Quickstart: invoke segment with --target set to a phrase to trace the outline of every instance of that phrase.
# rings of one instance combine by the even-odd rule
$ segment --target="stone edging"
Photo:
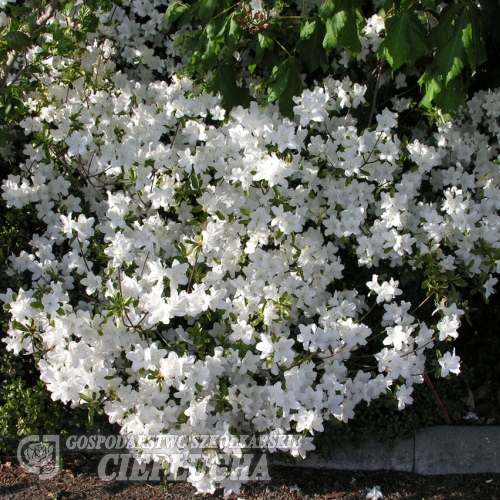
[[[403,441],[394,449],[374,440],[369,440],[357,448],[352,445],[339,446],[332,451],[331,458],[325,459],[313,454],[302,462],[290,464],[295,466],[347,470],[387,470],[404,471],[427,475],[481,473],[500,473],[500,427],[496,426],[467,427],[437,426],[423,429],[413,437]],[[273,463],[282,463],[273,460]]]

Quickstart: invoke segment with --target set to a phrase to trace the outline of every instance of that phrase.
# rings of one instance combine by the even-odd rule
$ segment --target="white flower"
[[[396,127],[398,123],[397,122],[397,113],[390,112],[388,108],[385,108],[381,114],[377,115],[376,119],[378,124],[376,130],[384,133],[389,136],[391,129]]]
[[[323,431],[322,419],[316,410],[306,410],[305,408],[301,407],[298,413],[291,416],[291,418],[297,422],[296,429],[297,432],[301,432],[307,430],[313,434],[314,434],[314,430],[321,432]]]
[[[214,409],[209,403],[211,396],[207,396],[200,401],[191,401],[189,408],[184,411],[185,415],[189,417],[189,421],[190,425],[194,427],[199,423],[203,423],[207,418],[207,413]]]
[[[246,320],[242,320],[237,323],[232,325],[233,332],[229,337],[230,340],[234,342],[240,340],[242,340],[246,344],[250,344],[254,333],[254,329],[249,325],[247,324]]]
[[[9,26],[8,25],[10,21],[8,17],[4,12],[0,12],[0,27],[7,26]]]
[[[0,8],[4,9],[9,2],[13,3],[14,2],[17,0],[0,0]]]
[[[411,404],[413,402],[413,398],[409,395],[411,395],[413,391],[413,387],[408,387],[404,384],[399,387],[401,388],[396,392],[396,394],[398,402],[398,409],[400,410],[404,409],[407,404]]]
[[[81,280],[81,284],[85,286],[86,286],[86,292],[89,296],[90,295],[94,294],[97,290],[101,288],[102,284],[102,278],[99,276],[94,275],[93,273],[89,272],[86,277]]]
[[[329,97],[328,93],[325,93],[324,89],[320,87],[316,87],[313,91],[307,90],[309,89],[304,90],[301,96],[292,98],[298,105],[293,108],[294,113],[300,116],[300,125],[303,127],[308,125],[310,121],[323,122],[327,116],[327,112],[326,108]]]
[[[403,346],[403,343],[407,343],[408,334],[404,328],[400,325],[393,327],[388,327],[387,330],[388,335],[383,342],[384,345],[393,345],[397,350],[401,350]]]
[[[366,495],[365,497],[366,499],[375,500],[382,500],[385,498],[384,497],[381,490],[379,486],[374,486],[373,488],[368,490]]]
[[[186,276],[186,272],[190,265],[186,263],[180,264],[178,260],[175,259],[172,263],[171,268],[164,271],[166,277],[168,277],[170,281],[170,290],[177,290],[179,285],[186,285],[188,282],[188,277]]]
[[[439,340],[442,341],[449,337],[458,338],[458,333],[457,331],[460,325],[460,322],[456,314],[450,314],[445,316],[444,316],[442,320],[437,325],[439,332]]]
[[[495,293],[495,289],[494,286],[498,283],[498,279],[496,277],[492,277],[484,283],[485,294],[488,298],[491,294]]]
[[[293,173],[293,169],[288,167],[286,161],[279,159],[274,153],[269,156],[264,158],[257,163],[257,171],[254,175],[254,180],[268,180],[269,186],[280,185],[287,187],[288,185],[286,178]]]
[[[211,220],[207,225],[206,229],[202,230],[203,246],[203,253],[208,252],[212,250],[218,251],[222,243],[223,229],[221,226],[216,224]]]
[[[396,75],[395,81],[396,85],[396,88],[402,88],[407,86],[406,77],[406,76],[404,73],[400,72]]]
[[[271,336],[266,334],[261,334],[261,342],[260,342],[256,344],[256,349],[260,351],[261,351],[261,359],[264,359],[270,356],[274,349],[274,345]]]
[[[385,281],[380,286],[378,283],[378,276],[373,274],[372,281],[366,283],[369,289],[373,291],[377,294],[377,304],[385,301],[388,302],[392,300],[396,295],[402,294],[402,290],[397,288],[399,282],[391,278],[389,282]]]
[[[456,374],[460,374],[460,357],[455,355],[455,348],[453,351],[453,356],[450,352],[446,352],[438,361],[441,366],[441,377],[446,377],[450,372]]]

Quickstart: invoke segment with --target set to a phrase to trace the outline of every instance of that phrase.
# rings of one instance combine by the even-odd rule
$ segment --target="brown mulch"
[[[378,484],[386,500],[441,500],[456,499],[479,500],[500,500],[500,474],[487,474],[424,476],[403,472],[381,471],[372,472],[323,470],[280,466],[269,466],[269,473],[273,480],[247,483],[240,494],[229,496],[229,500],[247,499],[272,500],[358,500],[365,497],[368,490]],[[166,481],[152,482],[103,481],[96,475],[100,457],[95,455],[64,456],[64,467],[54,479],[41,480],[35,475],[28,473],[20,466],[9,462],[0,465],[0,500],[102,500],[106,499],[135,500],[148,500],[165,499],[175,500],[223,498],[222,489],[213,495],[197,495],[194,487],[187,483],[171,483]]]

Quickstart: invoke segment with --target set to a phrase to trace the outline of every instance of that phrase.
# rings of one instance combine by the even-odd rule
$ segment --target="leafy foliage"
[[[102,414],[96,414],[90,423],[88,409],[72,409],[58,401],[52,401],[44,382],[40,381],[40,374],[32,355],[20,358],[4,349],[2,340],[8,327],[9,314],[3,307],[0,311],[0,340],[2,347],[0,351],[0,442],[0,454],[15,454],[21,437],[41,433],[66,433],[97,429],[112,432],[116,430]],[[17,289],[21,286],[29,284],[28,280],[24,283],[8,272],[8,256],[12,253],[18,253],[26,248],[29,241],[38,229],[38,220],[30,210],[20,210],[6,207],[5,201],[0,200],[0,279],[3,287],[11,287]]]
[[[39,81],[31,75],[40,70],[43,60],[55,56],[77,56],[79,50],[78,43],[86,39],[87,32],[95,30],[97,23],[95,9],[106,2],[90,1],[79,9],[79,30],[61,27],[65,23],[48,23],[49,18],[57,13],[64,19],[75,9],[75,1],[62,0],[58,2],[42,1],[7,3],[2,9],[10,19],[9,25],[0,26],[0,148],[8,148],[9,153],[1,156],[0,171],[3,179],[9,175],[19,173],[17,165],[23,161],[22,151],[28,139],[18,125],[30,112],[24,101],[24,95],[37,87]],[[20,437],[43,432],[62,433],[98,429],[113,432],[114,428],[102,414],[95,414],[90,422],[88,409],[72,409],[58,401],[53,401],[45,385],[40,379],[40,374],[33,355],[20,359],[5,350],[2,340],[8,327],[8,311],[0,309],[0,365],[0,452],[4,454],[14,454]],[[28,248],[28,243],[39,230],[40,221],[30,209],[7,208],[5,201],[0,200],[0,280],[2,284],[2,291],[9,287],[16,289],[29,285],[30,280],[10,273],[8,267],[8,258],[13,252],[17,254]],[[26,55],[34,44],[41,48],[27,60]]]
[[[377,51],[378,59],[387,61],[393,73],[398,70],[412,67],[419,73],[422,90],[421,105],[430,109],[436,106],[446,113],[465,103],[465,95],[472,78],[488,58],[487,49],[498,35],[492,24],[492,16],[500,16],[500,6],[493,0],[482,2],[480,7],[472,0],[440,5],[434,0],[426,0],[418,2],[386,0],[378,10],[373,2],[358,0],[324,0],[318,8],[300,12],[292,2],[270,1],[265,5],[266,15],[261,12],[253,13],[245,2],[232,4],[227,0],[204,0],[192,4],[172,3],[165,17],[177,29],[189,23],[198,28],[178,39],[190,61],[185,68],[186,73],[204,78],[207,71],[215,70],[216,83],[213,87],[221,92],[226,109],[230,109],[241,92],[242,73],[260,71],[266,76],[270,103],[279,98],[280,110],[288,117],[293,118],[293,97],[300,94],[302,83],[298,82],[296,68],[306,67],[310,74],[320,78],[332,73],[331,54],[344,49],[354,57],[359,56],[365,49],[362,39],[367,17],[377,13],[385,22],[385,39]],[[231,65],[232,71],[218,69],[221,64]]]

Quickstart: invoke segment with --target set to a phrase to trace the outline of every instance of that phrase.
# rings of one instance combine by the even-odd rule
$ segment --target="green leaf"
[[[225,33],[226,53],[226,60],[230,60],[233,56],[236,49],[236,46],[241,37],[241,28],[239,23],[235,19],[237,13],[233,13],[228,19],[229,20],[227,30]]]
[[[63,38],[57,41],[57,51],[58,55],[68,55],[72,53],[77,47],[77,46],[73,41],[68,38]]]
[[[88,396],[82,393],[80,393],[78,394],[81,399],[89,403],[93,403],[95,401]]]
[[[209,39],[206,43],[206,48],[205,52],[201,55],[200,59],[201,67],[205,72],[211,69],[216,66],[217,61],[217,57],[219,50],[219,44]]]
[[[458,4],[453,3],[446,6],[441,13],[438,20],[439,21],[435,28],[432,29],[427,39],[429,47],[441,47],[445,45],[451,37],[453,33],[453,26],[455,19],[461,8],[462,7]]]
[[[271,76],[268,82],[268,102],[273,102],[279,99],[279,107],[280,111],[283,115],[292,119],[294,115],[293,110],[295,104],[293,97],[301,94],[303,88],[300,70],[300,61],[294,57],[290,57],[275,67]]]
[[[432,102],[436,96],[440,93],[442,88],[442,84],[436,76],[433,76],[431,72],[428,69],[420,79],[419,82],[420,86],[425,85],[425,93],[423,98],[420,103],[420,104],[428,109],[432,108]]]
[[[457,20],[454,33],[450,39],[442,49],[439,49],[436,55],[436,67],[438,71],[444,78],[445,83],[449,82],[459,75],[464,67],[466,55],[462,34],[462,32],[468,24],[468,18],[469,16],[465,8]]]
[[[465,90],[461,76],[458,76],[447,84],[444,89],[435,96],[434,101],[436,105],[442,111],[445,121],[451,117],[450,111],[457,110],[461,105],[465,105],[466,97]]]
[[[286,62],[288,67],[287,76],[287,84],[279,99],[279,108],[281,113],[292,120],[294,116],[293,108],[296,104],[292,98],[301,94],[303,89],[302,80],[300,70],[300,61],[296,58],[289,58]]]
[[[428,10],[437,8],[436,7],[436,0],[422,0],[422,6]]]
[[[299,42],[297,47],[299,52],[302,63],[305,64],[310,72],[314,71],[320,66],[325,72],[328,68],[328,64],[325,50],[322,43],[326,33],[325,27],[323,23],[316,21],[309,23],[314,28],[307,38],[302,38],[302,31],[301,34],[301,39]]]
[[[312,22],[306,21],[304,25],[301,27],[300,34],[300,38],[301,40],[305,40],[311,37],[311,36],[316,30],[317,24],[316,20]]]
[[[399,14],[391,17],[386,20],[386,38],[379,50],[379,54],[386,58],[391,66],[393,72],[409,61],[414,61],[427,52],[427,45],[424,32],[420,22],[417,17],[413,12],[404,11]]]
[[[180,37],[177,39],[174,45],[180,40],[179,45],[182,45],[182,55],[186,55],[191,52],[194,52],[200,43],[201,33],[200,31],[196,31]]]
[[[270,78],[267,83],[269,89],[268,94],[268,102],[274,102],[280,97],[287,85],[288,71],[287,61],[283,61],[282,63],[274,67]]]
[[[16,320],[13,320],[12,322],[12,326],[14,329],[19,330],[25,332],[29,332],[29,329],[21,323]]]
[[[212,92],[216,93],[220,92],[222,99],[222,106],[229,112],[234,106],[241,105],[245,106],[249,99],[248,90],[240,87],[236,83],[237,77],[234,65],[227,63],[223,63],[218,68],[215,73],[211,89]]]
[[[179,19],[182,15],[182,14],[188,10],[188,6],[175,2],[170,5],[167,10],[165,14],[165,19],[171,24],[172,24]]]
[[[18,31],[10,31],[1,38],[6,41],[10,48],[16,51],[21,52],[27,48],[31,45],[31,40],[29,36],[22,32]]]
[[[336,13],[333,17],[329,18],[325,23],[326,27],[326,32],[325,36],[323,40],[323,47],[328,51],[333,50],[338,44],[338,40],[342,29],[345,25],[347,21],[347,14],[344,10]]]
[[[469,7],[470,23],[464,29],[462,35],[462,39],[467,55],[467,59],[474,72],[476,67],[486,61],[487,59],[484,42],[481,35],[481,11],[476,6],[471,4]]]
[[[347,21],[342,31],[342,39],[341,37],[342,46],[354,55],[359,54],[363,48],[358,34],[360,33],[366,19],[357,10],[353,10],[348,17]]]
[[[340,0],[337,2],[326,0],[324,8],[320,9],[321,18],[324,22],[326,27],[326,33],[323,40],[323,46],[328,52],[336,47],[339,42],[339,37],[342,36],[342,46],[354,55],[358,53],[362,50],[362,45],[358,35],[365,23],[365,18],[361,10],[363,0]]]
[[[267,49],[272,50],[273,50],[274,46],[274,42],[273,39],[263,34],[259,33],[257,37],[256,55],[258,56]]]
[[[325,0],[322,4],[319,10],[320,16],[323,20],[326,20],[326,18],[330,17],[336,12],[337,8],[337,7],[334,0]]]
[[[215,10],[217,6],[218,0],[200,0],[199,5],[200,3],[199,14],[200,20],[204,23],[209,22],[212,18]]]

